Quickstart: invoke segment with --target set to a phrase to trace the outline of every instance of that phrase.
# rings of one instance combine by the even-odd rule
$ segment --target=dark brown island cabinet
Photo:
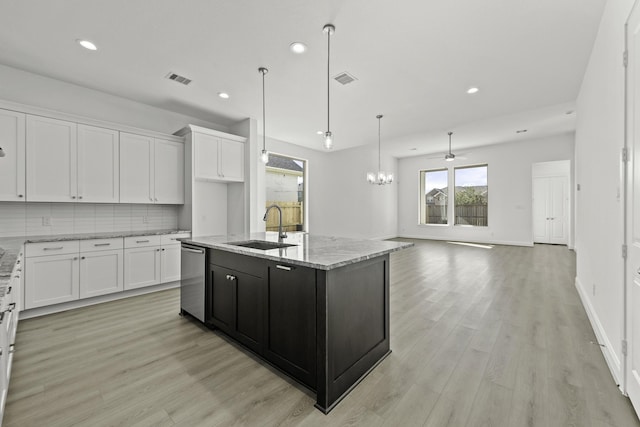
[[[219,330],[316,393],[316,407],[326,414],[390,353],[389,320],[389,253],[330,269],[311,268],[281,259],[271,259],[211,248],[206,248],[205,310],[205,325]]]

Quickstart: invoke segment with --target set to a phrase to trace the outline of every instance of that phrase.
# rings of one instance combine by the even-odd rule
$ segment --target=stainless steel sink
[[[239,246],[244,247],[261,250],[266,250],[282,248],[294,246],[297,245],[290,244],[267,241],[257,240],[249,240],[251,241],[233,242],[227,242],[226,244],[235,246]]]

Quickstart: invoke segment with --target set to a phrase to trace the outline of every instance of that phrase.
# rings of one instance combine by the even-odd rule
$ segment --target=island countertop
[[[323,270],[329,270],[356,263],[413,246],[413,243],[375,240],[355,239],[339,237],[317,235],[300,232],[290,232],[282,242],[293,245],[288,247],[266,250],[253,249],[229,244],[257,240],[273,242],[278,242],[278,232],[259,232],[233,235],[209,236],[195,236],[191,238],[177,239],[184,243],[241,254]]]

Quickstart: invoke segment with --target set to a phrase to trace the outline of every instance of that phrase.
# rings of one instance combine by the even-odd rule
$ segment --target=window
[[[421,204],[420,224],[448,224],[448,169],[441,169],[439,170],[428,170],[420,172]]]
[[[454,224],[459,225],[484,226],[488,226],[488,181],[487,179],[488,165],[482,165],[480,166],[460,167],[455,169],[454,175],[455,183],[455,219]]]
[[[305,217],[305,198],[306,161],[277,154],[269,153],[269,160],[265,168],[266,198],[265,208],[276,203],[282,210],[282,222],[284,231],[302,231],[306,230]],[[279,215],[276,209],[272,209],[267,218],[266,231],[278,231]]]

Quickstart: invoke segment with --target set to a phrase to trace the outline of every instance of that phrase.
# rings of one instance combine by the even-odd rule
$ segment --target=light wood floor
[[[179,293],[176,289],[20,322],[13,371],[4,421],[4,426],[272,426],[354,426],[640,426],[631,406],[614,384],[594,336],[574,287],[575,255],[565,247],[540,245],[530,248],[498,246],[491,249],[455,245],[444,242],[416,241],[416,247],[392,255],[391,286],[391,344],[393,353],[326,417],[313,407],[313,395],[221,336],[179,316]]]

